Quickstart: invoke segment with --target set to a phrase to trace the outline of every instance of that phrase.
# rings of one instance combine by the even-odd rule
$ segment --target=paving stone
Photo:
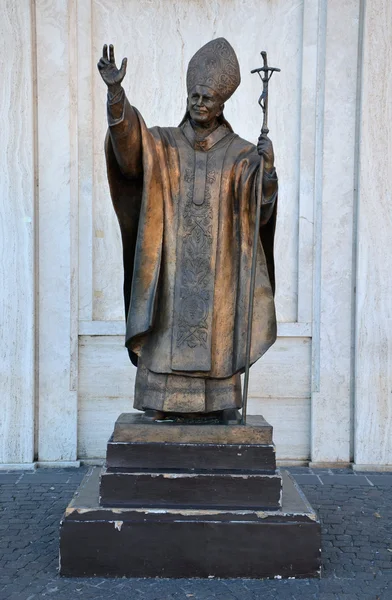
[[[320,480],[316,475],[310,474],[294,474],[294,477],[298,484],[303,485],[301,484],[308,485],[322,485],[321,481]]]
[[[323,475],[323,473],[320,477],[324,485],[347,485],[355,487],[362,486],[370,486],[370,484],[366,477],[362,475],[357,476],[336,474],[330,475]]]
[[[328,468],[313,468],[312,471],[313,474],[321,475],[322,474],[332,474],[332,470]]]
[[[21,474],[13,473],[1,473],[0,471],[0,485],[12,483],[15,483],[21,476]]]
[[[343,468],[333,469],[333,472],[330,468],[330,473],[337,474],[347,474],[356,475],[356,473],[352,468],[348,467],[347,468]]]
[[[308,467],[304,466],[293,466],[291,467],[284,467],[292,474],[312,474],[312,470]]]
[[[364,476],[366,476],[369,480],[374,485],[381,488],[388,487],[388,488],[392,488],[392,473],[379,474],[375,475],[371,474],[365,474],[364,472]]]

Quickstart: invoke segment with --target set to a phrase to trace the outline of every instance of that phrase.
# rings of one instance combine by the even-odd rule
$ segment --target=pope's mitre
[[[197,85],[208,86],[220,95],[224,102],[232,95],[239,85],[241,80],[238,60],[234,50],[227,40],[223,38],[219,38],[209,42],[197,51],[190,61],[187,72],[187,89],[188,93]]]

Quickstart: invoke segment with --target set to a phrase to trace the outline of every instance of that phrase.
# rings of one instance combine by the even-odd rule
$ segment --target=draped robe
[[[108,106],[109,129],[105,145],[109,183],[113,202],[120,225],[123,247],[124,273],[124,294],[126,318],[126,343],[133,363],[153,374],[180,377],[192,387],[191,378],[214,381],[240,375],[245,369],[246,337],[248,318],[249,288],[260,158],[254,145],[242,139],[223,124],[202,141],[198,141],[188,119],[181,127],[147,128],[140,114],[131,106],[122,91],[121,97]],[[263,180],[264,194],[258,250],[252,331],[251,364],[263,355],[276,339],[276,322],[273,296],[274,292],[273,242],[276,211],[277,179],[275,173]],[[135,406],[146,409],[148,401],[142,405],[139,399]],[[214,403],[215,409],[225,403]],[[187,407],[192,412],[192,402]]]

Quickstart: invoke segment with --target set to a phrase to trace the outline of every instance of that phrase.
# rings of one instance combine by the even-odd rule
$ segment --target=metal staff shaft
[[[262,201],[262,176],[264,169],[264,157],[261,155],[260,164],[260,180],[258,188],[256,207],[256,214],[254,235],[253,242],[253,247],[251,271],[250,288],[248,311],[247,338],[246,345],[245,375],[244,380],[243,402],[242,415],[242,424],[246,424],[249,379],[252,330],[254,299],[255,282],[256,276],[257,254],[257,245],[259,236],[260,222],[260,216]]]
[[[249,380],[250,362],[254,300],[257,260],[257,249],[259,238],[260,220],[260,216],[263,197],[263,189],[264,157],[260,156],[259,178],[257,190],[256,213],[252,257],[250,287],[248,310],[247,336],[246,345],[245,371],[243,395],[242,424],[246,424]],[[280,71],[280,69],[268,67],[266,52],[262,51],[261,53],[264,65],[262,68],[252,70],[251,73],[258,73],[263,83],[263,90],[259,100],[259,104],[263,111],[263,124],[261,133],[267,135],[269,131],[268,126],[268,83],[274,71]]]

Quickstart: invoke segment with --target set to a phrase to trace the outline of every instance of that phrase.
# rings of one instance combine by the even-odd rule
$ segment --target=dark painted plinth
[[[275,448],[272,439],[272,427],[260,416],[250,416],[246,425],[208,422],[196,424],[191,420],[187,422],[154,422],[141,415],[124,413],[117,419],[113,434],[108,443],[106,466],[102,472],[100,487],[100,505],[108,507],[190,508],[199,509],[235,509],[276,510],[281,507],[281,475],[276,469]]]
[[[154,470],[196,471],[203,472],[214,470],[221,470],[233,472],[264,473],[274,472],[276,468],[275,447],[272,442],[268,444],[234,443],[221,443],[157,442],[115,442],[112,436],[108,443],[106,464],[107,468],[113,472],[117,471]]]
[[[107,506],[150,507],[216,509],[232,508],[239,509],[276,509],[280,508],[281,486],[281,477],[279,471],[269,475],[259,474],[218,473],[214,472],[203,473],[133,472],[110,472],[104,468],[102,472],[100,490],[100,505]]]
[[[283,507],[275,511],[220,509],[215,510],[134,508],[105,508],[99,505],[99,468],[94,468],[86,476],[65,514],[61,523],[60,538],[60,574],[67,576],[106,576],[204,578],[212,576],[226,578],[301,577],[318,577],[320,568],[320,525],[315,514],[296,484],[287,473],[283,473]]]
[[[79,576],[184,577],[260,578],[267,577],[310,577],[319,575],[320,561],[320,526],[316,516],[296,485],[287,473],[282,476],[276,467],[275,448],[272,439],[272,427],[260,416],[250,416],[246,425],[209,422],[153,422],[142,415],[122,414],[117,420],[113,434],[108,443],[106,465],[102,470],[93,469],[85,479],[66,512],[61,524],[60,547],[60,571],[62,575]]]

